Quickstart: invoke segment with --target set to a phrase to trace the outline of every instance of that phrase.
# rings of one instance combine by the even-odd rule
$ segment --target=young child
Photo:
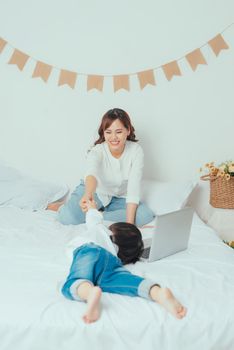
[[[172,293],[168,288],[163,288],[158,284],[152,281],[133,274],[123,267],[124,264],[133,263],[139,260],[143,250],[143,243],[141,233],[135,225],[126,223],[117,223],[110,225],[109,230],[102,224],[102,214],[96,210],[96,206],[94,201],[88,202],[88,210],[86,214],[87,235],[89,243],[84,244],[74,250],[70,272],[62,289],[63,295],[68,299],[87,302],[87,307],[83,319],[85,323],[90,323],[96,321],[100,315],[100,302],[102,292],[114,293],[131,296],[139,296],[156,302],[161,305],[174,316],[179,319],[183,318],[186,314],[186,308],[178,302]],[[77,244],[76,239],[70,245],[70,249]]]

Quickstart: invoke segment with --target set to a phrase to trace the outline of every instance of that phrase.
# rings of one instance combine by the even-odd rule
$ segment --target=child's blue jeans
[[[152,286],[157,285],[156,283],[133,274],[123,267],[121,260],[103,248],[93,243],[89,243],[83,245],[75,250],[73,253],[73,261],[70,270],[70,272],[65,283],[62,288],[62,292],[65,297],[72,300],[81,300],[77,294],[77,289],[80,284],[84,282],[88,282],[101,288],[103,292],[113,293],[131,296],[138,296],[152,300],[149,293]]]
[[[71,224],[75,225],[78,224],[85,223],[85,213],[81,209],[79,203],[85,192],[85,187],[83,181],[78,185],[71,195],[70,199],[67,203],[60,207],[58,214],[58,219],[62,224],[67,225]],[[104,208],[102,203],[95,193],[95,200],[97,204],[97,209],[103,209],[103,216],[104,220],[118,222],[126,222],[126,198],[113,197],[110,203]],[[138,226],[142,226],[152,221],[155,215],[150,208],[148,208],[146,204],[140,202],[137,208],[136,213],[135,224]]]

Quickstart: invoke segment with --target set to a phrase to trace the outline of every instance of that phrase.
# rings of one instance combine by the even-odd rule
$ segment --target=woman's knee
[[[108,221],[119,222],[126,222],[126,209],[119,209],[121,210],[105,211],[104,209],[103,216],[104,220]]]
[[[85,216],[81,209],[79,213],[79,208],[77,208],[77,212],[75,213],[69,210],[69,208],[65,206],[63,206],[58,213],[58,221],[64,225],[71,225],[69,224],[75,225],[80,224],[85,222]]]
[[[58,219],[62,224],[66,225],[73,224],[77,224],[84,223],[85,221],[85,215],[82,211],[79,204],[81,198],[82,198],[84,191],[83,187],[85,186],[79,185],[75,190],[71,195],[71,196],[67,203],[60,207],[58,214]]]
[[[85,187],[83,183],[81,183],[77,186],[76,187],[72,193],[72,195],[75,195],[76,197],[81,199],[83,196],[85,192]]]
[[[144,203],[140,203],[137,209],[136,213],[136,217],[135,222],[137,226],[142,226],[150,222],[154,219],[155,215],[151,209],[145,204]]]

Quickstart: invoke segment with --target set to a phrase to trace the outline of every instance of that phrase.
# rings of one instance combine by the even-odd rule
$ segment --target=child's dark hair
[[[124,265],[130,263],[134,263],[138,261],[142,254],[144,246],[141,233],[139,229],[134,225],[129,223],[123,222],[119,222],[111,225],[109,229],[113,232],[112,241],[118,246],[119,250],[117,254],[120,259]]]

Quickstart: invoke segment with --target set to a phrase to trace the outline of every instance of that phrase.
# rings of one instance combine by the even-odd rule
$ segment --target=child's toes
[[[183,307],[182,307],[180,311],[178,313],[178,317],[179,315],[181,319],[182,318],[186,315],[187,309]]]

